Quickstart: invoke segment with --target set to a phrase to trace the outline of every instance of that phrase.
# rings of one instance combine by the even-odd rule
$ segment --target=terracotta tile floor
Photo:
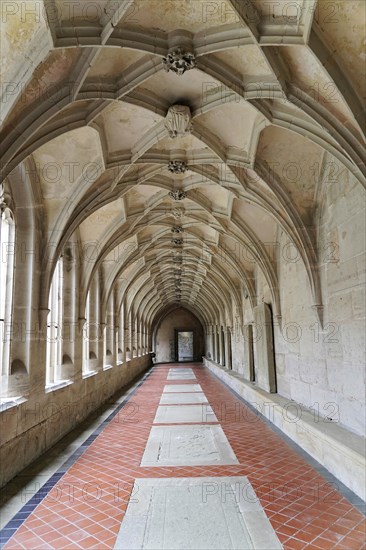
[[[365,549],[366,519],[311,466],[204,367],[184,364],[193,367],[197,380],[167,381],[167,372],[172,365],[158,366],[82,455],[61,478],[5,545],[4,549],[78,549],[83,548],[112,549],[125,513],[135,478],[149,477],[244,476],[248,477],[285,549]],[[139,467],[164,385],[200,383],[239,461],[239,465],[188,467]]]

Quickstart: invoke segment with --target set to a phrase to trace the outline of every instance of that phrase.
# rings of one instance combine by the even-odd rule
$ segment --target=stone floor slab
[[[180,426],[158,426],[152,427],[141,463],[141,467],[154,466],[178,466],[223,465],[237,464],[239,463],[221,427],[216,425],[184,425]]]
[[[192,384],[189,383],[185,384],[177,384],[165,385],[163,391],[163,393],[179,393],[190,392],[188,393],[195,392],[202,392],[202,388],[201,385],[197,384]]]
[[[179,367],[175,368],[174,368],[175,367],[169,369],[170,374],[171,373],[179,373],[192,374],[194,369],[186,367],[188,368]]]
[[[279,550],[283,548],[260,504],[258,499],[246,476],[217,478],[217,477],[153,479],[136,479],[131,499],[114,547],[118,550]]]
[[[218,422],[217,418],[211,406],[204,404],[199,405],[159,406],[153,423],[156,424],[195,423]]]
[[[203,404],[208,403],[207,398],[203,392],[194,392],[190,393],[186,392],[184,393],[174,393],[162,394],[160,401],[160,405],[168,405],[189,404]]]
[[[196,378],[195,374],[193,372],[191,373],[171,372],[169,372],[167,376],[167,380],[195,380]]]

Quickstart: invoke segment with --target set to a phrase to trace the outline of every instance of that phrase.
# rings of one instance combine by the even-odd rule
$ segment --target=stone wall
[[[163,319],[156,332],[155,344],[156,362],[162,363],[175,361],[175,330],[194,330],[194,351],[196,360],[201,360],[204,350],[204,332],[201,324],[195,316],[187,310],[183,308],[177,308]]]
[[[276,241],[277,267],[282,320],[273,319],[275,361],[278,394],[314,410],[323,422],[333,422],[359,435],[365,435],[365,399],[366,387],[365,350],[366,346],[365,297],[365,265],[366,207],[364,190],[347,171],[338,168],[338,178],[323,182],[322,191],[312,224],[315,228],[320,265],[322,298],[324,307],[322,325],[312,304],[312,298],[308,278],[303,260],[284,232],[279,231]],[[241,327],[233,333],[233,370],[248,379],[246,375],[249,371],[247,363],[245,328]],[[265,302],[273,306],[268,286],[261,271],[256,269],[256,281],[257,303]],[[244,325],[254,322],[253,312],[248,300],[244,300]],[[254,361],[257,369],[261,369],[258,353],[258,345],[254,344]]]
[[[117,391],[125,386],[150,366],[150,355],[144,355],[128,362],[99,372],[93,376],[82,379],[62,388],[32,397],[20,404],[1,413],[0,448],[0,457],[1,469],[0,486],[2,486],[29,464],[35,460],[95,410]]]
[[[276,357],[278,390],[280,394],[319,411],[322,416],[340,424],[359,434],[365,434],[365,411],[364,407],[365,385],[365,255],[363,251],[365,247],[366,220],[364,194],[359,184],[346,180],[330,183],[319,215],[318,250],[320,259],[324,310],[323,329],[311,305],[311,299],[304,266],[301,260],[279,263],[279,276],[281,292],[282,332],[276,329]],[[282,233],[279,245],[284,246],[286,239]]]
[[[365,480],[366,464],[364,452],[364,442],[363,438],[344,429],[339,424],[319,422],[315,412],[299,405],[277,394],[272,394],[259,389],[253,384],[248,382],[238,375],[204,358],[204,364],[217,376],[227,384],[239,395],[260,413],[270,421],[326,468],[343,483],[359,496],[365,500],[366,478]]]

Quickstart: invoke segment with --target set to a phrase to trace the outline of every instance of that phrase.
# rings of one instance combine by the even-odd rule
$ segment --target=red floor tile
[[[19,548],[28,550],[52,548],[84,548],[109,549],[113,546],[130,497],[135,477],[164,477],[244,475],[248,477],[286,550],[344,548],[360,550],[365,540],[365,521],[362,515],[317,472],[205,368],[192,366],[198,379],[191,382],[200,384],[216,414],[240,464],[228,466],[167,467],[141,468],[140,463],[164,386],[178,382],[165,380],[171,364],[157,367],[130,400],[119,412],[28,518],[5,546],[5,550]]]

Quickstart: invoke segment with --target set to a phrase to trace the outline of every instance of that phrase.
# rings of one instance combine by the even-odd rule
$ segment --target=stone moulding
[[[183,75],[186,71],[190,70],[196,67],[196,60],[195,56],[193,52],[189,52],[180,47],[178,47],[169,51],[166,57],[163,57],[164,68],[166,72],[173,71],[179,76]]]
[[[0,184],[0,217],[2,217],[3,216],[5,220],[9,223],[13,223],[13,215],[8,205],[5,190],[4,184]]]
[[[185,173],[187,169],[187,164],[183,161],[177,160],[173,160],[169,162],[168,166],[168,170],[172,173],[176,174],[180,174]]]
[[[177,201],[184,200],[182,199],[186,198],[186,193],[182,190],[175,190],[177,191],[173,191],[169,192],[169,196],[174,200]]]
[[[172,209],[171,214],[176,220],[181,220],[185,215],[185,209],[183,208],[177,207]]]
[[[183,245],[183,239],[172,239],[172,243],[175,245],[179,246]]]
[[[176,226],[171,229],[172,233],[177,234],[183,233],[184,231],[183,227],[180,226]]]
[[[179,137],[183,137],[192,132],[191,112],[189,106],[179,105],[172,105],[169,109],[165,118],[164,125],[169,134],[172,139]]]

